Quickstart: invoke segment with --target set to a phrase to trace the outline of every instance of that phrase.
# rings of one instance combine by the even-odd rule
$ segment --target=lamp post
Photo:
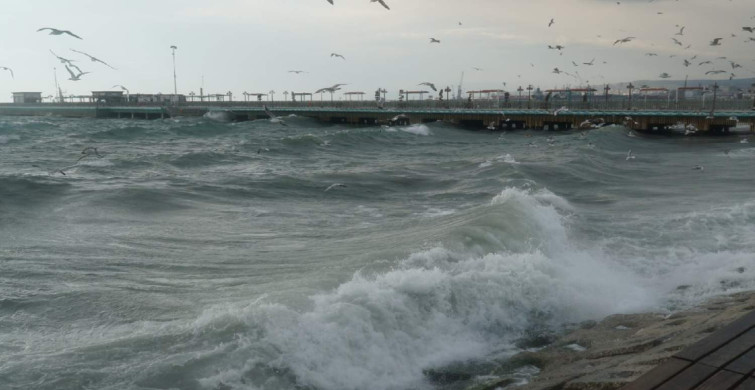
[[[531,107],[531,93],[534,88],[531,84],[527,86],[528,94],[528,103],[527,108],[530,109]]]
[[[611,89],[609,85],[608,87],[607,83],[604,87],[605,94],[605,98],[606,108],[608,108],[609,96],[609,92]]]
[[[627,86],[628,92],[629,90],[628,110],[630,110],[631,112],[632,106],[632,92],[635,87],[632,83],[629,83]]]
[[[176,70],[175,53],[176,49],[177,51],[177,46],[174,45],[170,46],[170,47],[172,51],[173,65],[174,86],[174,95],[177,95],[177,84]]]
[[[227,95],[230,103],[231,101],[232,103],[232,92],[229,90],[227,93]]]
[[[755,111],[755,83],[753,83],[752,86],[751,93],[753,96],[753,105],[752,110]]]
[[[521,100],[522,93],[524,89],[523,89],[520,85],[517,90],[519,96],[518,101],[519,99],[519,107],[521,110],[522,104],[522,98]]]
[[[716,107],[717,89],[718,91],[719,87],[716,82],[713,87],[713,97],[712,108],[710,114],[712,116],[714,115]]]

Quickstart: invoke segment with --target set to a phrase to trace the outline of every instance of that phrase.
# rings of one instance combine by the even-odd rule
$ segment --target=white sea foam
[[[547,191],[523,190],[510,188],[495,197],[487,207],[506,209],[525,218],[531,229],[549,237],[547,244],[525,252],[503,251],[481,255],[463,251],[456,251],[440,246],[412,254],[390,271],[373,275],[358,274],[332,291],[313,296],[311,310],[299,311],[275,303],[249,308],[242,314],[231,314],[263,327],[262,340],[246,339],[245,344],[262,343],[256,347],[277,351],[279,355],[275,361],[289,369],[299,383],[324,389],[376,389],[423,388],[423,369],[484,356],[507,346],[535,321],[555,324],[599,317],[618,311],[633,311],[648,305],[652,300],[623,269],[604,263],[570,246],[562,210],[569,208],[568,202]],[[234,376],[229,373],[224,380],[232,380]]]
[[[432,135],[432,133],[429,127],[423,124],[416,124],[414,125],[398,127],[399,130],[404,132],[411,133],[417,135],[427,136]]]

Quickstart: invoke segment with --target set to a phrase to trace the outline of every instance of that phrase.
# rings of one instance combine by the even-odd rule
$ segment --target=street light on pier
[[[606,107],[606,109],[609,101],[609,92],[611,89],[609,85],[608,87],[607,83],[604,88],[605,93],[605,97]]]
[[[227,93],[228,98],[229,102],[232,102],[232,92],[229,90]]]
[[[717,90],[719,89],[719,85],[718,87],[717,82],[715,82],[713,88],[713,97],[712,108],[710,114],[712,117],[715,112],[716,106]]]
[[[635,87],[632,83],[629,83],[627,86],[628,91],[629,91],[628,110],[631,110],[632,108],[632,92]]]
[[[528,103],[527,108],[530,109],[531,107],[531,93],[534,88],[531,84],[527,86],[528,94]]]
[[[174,95],[177,95],[177,86],[176,67],[175,56],[175,52],[178,48],[174,45],[170,46],[170,47],[172,51],[173,64],[174,82]],[[177,96],[176,99],[177,101]]]
[[[522,104],[522,93],[524,89],[523,90],[522,86],[519,86],[517,90],[519,95],[518,101],[519,99],[519,107],[521,110]]]
[[[271,97],[271,101],[274,102],[275,102],[274,95],[275,95],[275,91],[274,90],[270,90],[272,91],[269,91],[269,93]]]

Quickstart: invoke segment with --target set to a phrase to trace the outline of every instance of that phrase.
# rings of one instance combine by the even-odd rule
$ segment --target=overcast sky
[[[391,10],[365,0],[335,0],[335,6],[323,0],[2,0],[0,65],[14,69],[15,78],[0,70],[0,101],[11,101],[11,91],[41,91],[46,95],[54,94],[54,67],[65,94],[85,95],[94,90],[110,90],[115,83],[125,85],[133,93],[171,93],[173,89],[171,45],[178,46],[176,54],[179,93],[199,92],[203,76],[205,93],[232,93],[240,101],[242,92],[288,91],[308,92],[337,83],[349,83],[343,91],[365,91],[370,97],[377,87],[387,88],[392,99],[399,89],[422,89],[416,85],[426,81],[455,89],[464,70],[464,90],[502,88],[505,81],[509,90],[531,83],[542,88],[657,78],[664,71],[676,79],[705,77],[706,70],[733,70],[728,62],[716,59],[713,65],[698,66],[699,62],[724,56],[744,66],[732,71],[740,78],[755,76],[755,41],[744,42],[755,35],[742,31],[742,26],[755,26],[755,0],[624,0],[620,2],[603,0],[386,0]],[[75,60],[82,70],[91,72],[78,81],[69,81],[66,69],[48,50]],[[35,31],[42,26],[69,30],[81,36],[83,40]],[[115,71],[69,50],[81,50],[112,64]],[[637,39],[613,46],[615,40],[631,36]],[[722,46],[709,46],[711,39],[722,37]],[[547,45],[564,45],[563,56]],[[692,66],[684,67],[682,61],[697,55]],[[553,74],[555,66],[575,76]],[[345,55],[346,61],[329,56],[333,51]],[[675,36],[680,25],[686,26],[683,36]],[[430,36],[441,40],[441,44],[429,44]],[[294,75],[287,70],[303,70],[309,73]],[[678,38],[685,46],[677,46],[671,38]],[[552,17],[556,20],[552,28],[547,26]],[[595,58],[594,66],[582,65]],[[715,77],[728,80],[729,73]]]

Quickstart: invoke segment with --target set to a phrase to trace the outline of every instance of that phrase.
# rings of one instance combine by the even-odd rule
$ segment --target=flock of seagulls
[[[81,80],[81,76],[92,73],[87,71],[82,71],[80,67],[75,64],[76,60],[70,59],[60,56],[51,50],[49,51],[63,64],[70,76],[68,80],[75,81]],[[84,40],[80,36],[68,30],[64,30],[50,27],[41,27],[36,32],[49,31],[49,35],[59,36],[62,35],[67,35],[80,40]],[[73,49],[70,49],[71,51],[87,57],[91,62],[100,63],[114,70],[118,70],[106,62],[85,52]],[[0,66],[0,69],[10,72],[11,77],[15,78],[13,70],[10,67]]]

